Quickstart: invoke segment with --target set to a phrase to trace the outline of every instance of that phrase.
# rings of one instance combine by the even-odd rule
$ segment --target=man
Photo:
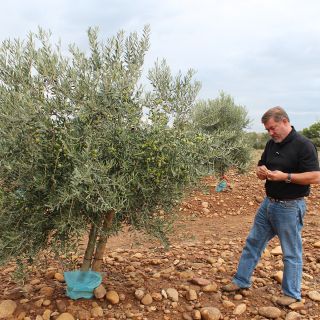
[[[302,245],[301,232],[306,207],[304,198],[310,194],[310,184],[320,184],[320,178],[319,164],[316,147],[309,140],[297,133],[295,129],[290,124],[289,118],[285,110],[280,107],[275,107],[268,110],[262,117],[262,121],[271,138],[267,143],[256,170],[257,177],[262,180],[266,180],[265,186],[266,196],[256,214],[252,228],[249,234],[239,262],[238,269],[231,283],[221,288],[225,291],[230,292],[250,287],[251,283],[251,276],[260,257],[267,244],[274,236],[278,236],[282,247],[284,267],[282,286],[283,296],[275,301],[280,305],[286,306],[301,299],[302,259]]]

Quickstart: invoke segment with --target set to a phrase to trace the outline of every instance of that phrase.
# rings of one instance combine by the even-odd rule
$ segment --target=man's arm
[[[303,185],[316,184],[320,184],[320,171],[310,171],[312,172],[295,173],[291,173],[291,183]],[[268,171],[267,174],[266,178],[269,180],[274,181],[286,181],[288,177],[288,174],[278,170],[274,171]]]

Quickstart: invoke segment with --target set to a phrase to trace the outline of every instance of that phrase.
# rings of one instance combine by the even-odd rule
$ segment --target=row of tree
[[[249,132],[246,135],[249,145],[253,147],[255,149],[262,149],[265,147],[266,143],[270,138],[268,134],[269,133],[265,133]],[[313,123],[309,128],[304,128],[300,133],[311,140],[317,148],[320,148],[320,121]]]
[[[156,236],[166,242],[171,220],[167,215],[183,194],[184,190],[205,174],[214,174],[219,176],[232,166],[244,171],[250,162],[250,149],[244,131],[249,121],[245,108],[235,104],[231,97],[222,92],[218,98],[199,102],[197,96],[201,86],[199,82],[194,80],[194,73],[191,69],[184,75],[180,73],[173,75],[165,61],[157,62],[148,74],[150,91],[140,85],[145,55],[149,47],[149,28],[145,27],[141,36],[135,33],[126,36],[123,31],[104,42],[98,39],[97,29],[89,29],[88,34],[90,53],[83,52],[76,45],[70,45],[68,54],[64,55],[60,45],[53,46],[50,41],[50,34],[40,29],[38,33],[30,33],[26,40],[5,40],[0,49],[0,173],[1,191],[0,216],[0,261],[4,262],[13,257],[33,261],[38,253],[49,247],[59,253],[77,249],[87,231],[89,238],[81,270],[100,270],[103,255],[108,237],[118,232],[124,222]]]

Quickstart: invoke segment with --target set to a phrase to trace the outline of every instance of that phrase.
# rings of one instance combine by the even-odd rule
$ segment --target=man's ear
[[[282,120],[284,124],[288,124],[289,122],[287,118],[283,118]]]

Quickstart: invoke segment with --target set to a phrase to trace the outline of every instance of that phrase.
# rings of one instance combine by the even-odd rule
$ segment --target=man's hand
[[[256,174],[257,176],[260,180],[264,180],[267,179],[267,175],[269,171],[266,166],[262,165],[263,166],[258,166],[256,170]]]
[[[285,181],[287,178],[288,174],[278,170],[272,171],[268,170],[266,176],[267,180],[274,181]]]

